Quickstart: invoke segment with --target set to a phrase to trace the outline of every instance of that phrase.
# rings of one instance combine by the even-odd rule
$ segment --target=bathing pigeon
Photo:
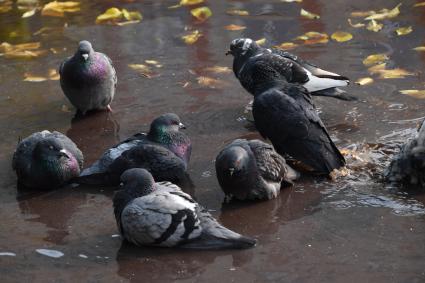
[[[114,212],[118,228],[124,239],[138,246],[178,247],[192,249],[243,249],[255,246],[256,240],[245,237],[222,226],[203,208],[177,186],[168,182],[156,183],[151,174],[146,169],[134,168],[124,172],[121,177],[122,190],[116,193],[113,200]]]
[[[415,187],[425,188],[425,123],[423,122],[419,129],[418,135],[403,145],[399,153],[395,155],[389,166],[384,173],[385,179],[390,183]]]
[[[230,54],[234,56],[233,69],[235,75],[246,90],[254,95],[257,85],[272,80],[284,80],[290,83],[297,83],[303,85],[312,95],[332,97],[343,100],[357,100],[357,98],[347,95],[343,90],[336,88],[349,85],[349,79],[334,73],[323,70],[312,64],[288,52],[277,49],[268,49],[260,47],[256,42],[248,38],[241,38],[231,41],[230,50],[225,54]]]
[[[345,165],[344,158],[330,137],[314,106],[309,92],[302,86],[295,84],[289,84],[284,81],[277,81],[263,85],[254,95],[253,114],[255,125],[262,136],[269,139],[278,153],[282,155],[287,154],[307,165],[313,169],[315,173],[327,175],[332,171]]]
[[[178,183],[183,179],[185,179],[187,166],[189,162],[192,148],[190,138],[179,130],[185,128],[179,117],[173,113],[166,113],[153,120],[148,134],[139,133],[131,137],[109,149],[91,166],[82,171],[81,176],[74,181],[81,184],[104,185],[117,185],[121,174],[127,169],[137,167],[148,168],[158,181],[172,181]]]
[[[71,179],[78,176],[83,165],[83,156],[81,152],[74,143],[74,142],[60,132],[52,132],[46,130],[34,133],[28,137],[20,141],[13,156],[12,167],[16,172],[18,179],[18,183],[30,188],[34,188],[49,189],[61,187]]]
[[[70,101],[83,115],[90,110],[106,109],[110,110],[110,104],[114,97],[117,81],[117,77],[111,59],[102,53],[94,51],[90,42],[86,41],[81,41],[75,54],[64,61],[60,66],[59,70],[61,87],[64,93]]]
[[[271,199],[277,197],[280,191],[281,183],[285,182],[290,184],[298,177],[298,173],[287,165],[285,159],[276,152],[272,146],[259,140],[253,140],[237,139],[228,145],[218,154],[215,164],[217,176],[219,182],[226,196],[233,197],[240,200]]]

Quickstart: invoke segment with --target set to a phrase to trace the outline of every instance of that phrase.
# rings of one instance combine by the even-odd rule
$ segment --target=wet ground
[[[301,3],[286,3],[278,1],[208,1],[214,15],[202,24],[191,18],[188,8],[168,9],[174,1],[97,1],[82,1],[82,11],[62,18],[42,17],[39,13],[27,19],[20,19],[22,12],[15,10],[0,15],[0,42],[21,43],[40,40],[43,49],[51,49],[47,55],[31,60],[0,58],[0,169],[0,273],[2,282],[121,282],[165,282],[169,281],[194,282],[425,282],[425,195],[404,193],[385,187],[379,177],[398,145],[414,135],[417,124],[424,113],[425,101],[398,93],[402,89],[424,89],[425,54],[411,50],[425,43],[425,7],[412,8],[416,1],[403,1],[399,17],[384,21],[385,28],[378,33],[350,27],[346,21],[352,11],[393,8],[399,1],[321,1],[305,0]],[[355,79],[370,76],[361,61],[369,54],[386,53],[391,57],[390,65],[417,73],[403,79],[379,79],[367,86],[350,85],[347,90],[361,99],[357,102],[345,102],[323,98],[315,98],[323,120],[340,148],[355,149],[354,157],[347,156],[352,174],[335,182],[305,178],[293,187],[283,190],[278,199],[259,203],[223,205],[223,195],[216,180],[213,160],[222,146],[237,137],[259,138],[249,123],[250,115],[244,109],[251,99],[231,73],[217,74],[206,71],[206,67],[231,65],[231,58],[224,55],[230,41],[237,37],[266,38],[266,45],[276,45],[312,30],[330,34],[339,29],[354,34],[353,40],[342,43],[331,41],[325,44],[301,45],[292,52],[327,69]],[[192,252],[176,250],[137,248],[121,243],[114,221],[111,202],[113,188],[69,187],[50,192],[18,191],[10,159],[19,138],[44,129],[61,131],[74,140],[82,150],[88,166],[108,147],[136,132],[146,130],[152,118],[165,111],[180,114],[194,145],[189,171],[195,185],[194,196],[228,227],[259,240],[256,248],[243,251]],[[98,113],[82,120],[73,119],[73,109],[62,93],[58,81],[23,82],[24,73],[45,74],[48,68],[56,69],[64,57],[71,55],[80,39],[89,39],[96,49],[109,55],[114,62],[119,82],[112,113]],[[124,26],[94,25],[95,17],[111,6],[141,11],[144,17],[141,23]],[[161,68],[152,67],[159,76],[146,78],[129,68],[127,64],[141,64],[150,59],[159,61]],[[204,35],[194,45],[187,45],[179,38],[188,32],[197,28]],[[199,75],[221,80],[214,88],[197,84]],[[320,20],[310,20],[299,17],[299,7],[321,15]],[[35,252],[41,248],[57,250],[65,255],[59,258],[48,257]],[[413,26],[413,33],[397,37],[393,30],[399,26]],[[248,10],[252,16],[230,16],[224,12],[232,8]],[[230,24],[247,26],[243,31],[227,31],[223,27]],[[52,29],[37,33],[44,26]]]

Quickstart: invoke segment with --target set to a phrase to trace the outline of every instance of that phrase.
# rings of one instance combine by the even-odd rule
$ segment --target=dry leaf
[[[386,9],[383,9],[378,13],[368,16],[365,20],[380,20],[393,18],[399,15],[400,12],[399,7],[403,4],[401,3],[394,8],[390,10]]]
[[[385,69],[386,65],[386,63],[382,63],[369,68],[368,71],[372,74],[379,74],[379,78],[384,79],[392,79],[403,78],[407,76],[411,76],[415,74],[400,68],[390,69]]]
[[[376,32],[380,31],[383,27],[383,24],[380,24],[375,21],[376,20],[370,20],[366,28],[368,30]]]
[[[107,9],[104,13],[98,16],[97,15],[96,22],[97,24],[104,23],[110,23],[115,24],[121,26],[137,23],[141,21],[142,19],[142,15],[140,12],[136,11],[129,11],[125,9],[121,10],[115,7],[114,7]],[[122,22],[119,21],[123,19],[127,20]]]
[[[327,34],[314,31],[311,31],[297,37],[296,40],[303,40],[304,42],[304,44],[309,44],[326,43],[330,40],[328,40],[329,36]]]
[[[39,42],[35,42],[20,44],[13,45],[6,42],[3,42],[0,46],[0,52],[2,52],[5,58],[29,59],[35,58],[45,54],[48,51],[44,50],[35,50],[39,48],[40,48],[41,44]]]
[[[140,20],[129,20],[131,21],[117,22],[113,24],[120,26],[124,26],[132,24],[135,24],[140,22]]]
[[[48,73],[49,80],[59,80],[60,78],[60,76],[56,69],[50,69],[49,68]]]
[[[258,44],[256,45],[264,45],[266,42],[266,38],[262,38],[261,39],[254,41]]]
[[[249,12],[245,10],[230,9],[225,12],[229,15],[246,16],[249,16]]]
[[[412,32],[413,31],[412,26],[407,26],[409,27],[401,27],[396,29],[396,31],[397,35],[401,36],[402,35],[406,35]]]
[[[205,21],[210,17],[212,16],[212,12],[209,7],[203,6],[205,7],[201,7],[193,9],[190,11],[193,16],[198,20],[203,22],[204,21]]]
[[[350,33],[341,31],[337,31],[331,35],[331,38],[338,42],[345,42],[350,40],[354,37]]]
[[[416,90],[413,89],[409,90],[400,90],[400,93],[416,98],[423,99],[425,99],[425,90]]]
[[[11,11],[12,9],[13,2],[11,1],[2,1],[4,2],[0,2],[0,13],[5,13]]]
[[[64,17],[65,12],[69,13],[76,12],[80,11],[80,2],[68,1],[64,2],[52,1],[54,2],[50,2],[44,6],[41,13],[43,16]]]
[[[42,82],[47,80],[47,78],[46,77],[36,76],[29,73],[25,73],[24,76],[24,81],[33,82]]]
[[[376,64],[381,63],[389,59],[389,58],[387,55],[382,53],[383,54],[373,54],[368,56],[363,60],[363,64],[366,66],[368,66]]]
[[[425,46],[420,46],[413,48],[413,50],[418,51],[425,51]]]
[[[303,9],[300,10],[300,15],[309,19],[318,19],[321,17],[317,14],[315,14]]]
[[[155,74],[149,66],[142,64],[128,64],[129,67],[137,72],[144,77],[148,78],[152,78],[158,76],[159,76],[159,74]]]
[[[291,42],[285,42],[273,47],[276,48],[284,50],[290,50],[295,48],[299,45]]]
[[[228,68],[230,67],[222,66],[214,66],[212,67],[208,67],[204,69],[204,71],[209,72],[215,73],[218,74],[228,74],[232,73],[232,69]]]
[[[22,18],[26,18],[31,17],[34,15],[37,10],[38,9],[35,9],[28,11],[23,14],[22,17]]]
[[[150,65],[155,65],[155,66],[160,64],[158,61],[154,60],[145,60],[145,64],[146,63]]]
[[[351,27],[358,28],[364,27],[366,25],[363,23],[359,23],[353,24],[350,18],[348,19],[348,23],[349,23]]]
[[[187,45],[188,44],[193,44],[203,35],[198,31],[200,30],[196,30],[192,32],[191,33],[181,37]]]
[[[201,76],[197,78],[197,80],[198,84],[202,86],[211,88],[215,89],[216,88],[220,88],[224,87],[225,83],[223,81],[209,77],[203,76]]]
[[[421,3],[417,3],[412,7],[418,7],[425,6],[425,2],[419,2]]]
[[[381,71],[385,70],[386,64],[387,63],[380,63],[382,64],[378,64],[368,68],[369,73],[372,74],[380,73]]]
[[[353,17],[366,17],[376,14],[376,12],[372,10],[368,11],[359,11],[351,12],[350,16],[351,15]]]
[[[187,6],[199,4],[204,2],[204,0],[181,0],[179,4],[179,5],[183,6]]]
[[[233,24],[229,24],[231,25],[228,25],[224,27],[226,30],[233,31],[237,31],[246,29],[246,27],[244,26],[237,25]]]
[[[373,78],[367,77],[362,77],[364,78],[359,78],[355,83],[359,85],[366,85],[370,84],[374,82]]]

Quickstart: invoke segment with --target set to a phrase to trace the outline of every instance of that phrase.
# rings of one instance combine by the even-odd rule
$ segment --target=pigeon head
[[[64,149],[62,145],[55,139],[51,138],[52,139],[45,139],[38,142],[34,149],[33,154],[33,158],[37,159],[38,160],[54,160],[61,161],[66,160],[71,158],[71,153]]]
[[[260,48],[256,42],[251,39],[247,38],[239,38],[233,40],[230,45],[230,50],[225,54],[227,55],[231,54],[232,56],[237,57],[248,55],[255,53]]]
[[[225,150],[222,155],[219,159],[218,163],[216,163],[216,167],[226,175],[231,178],[239,178],[245,172],[248,167],[249,163],[249,155],[247,151],[243,148],[239,146],[234,146]]]
[[[133,168],[127,170],[121,175],[120,179],[121,183],[120,186],[129,193],[135,197],[139,197],[142,196],[147,195],[153,191],[155,186],[155,182],[153,177],[150,172],[145,169],[139,168]]]
[[[77,55],[79,56],[81,60],[86,61],[88,60],[90,56],[94,51],[90,42],[85,40],[79,42],[79,46],[77,51]]]
[[[177,132],[181,129],[185,129],[186,128],[177,115],[173,113],[166,113],[153,120],[151,124],[148,136],[153,140],[159,142],[165,142],[164,138],[168,137],[171,132]]]

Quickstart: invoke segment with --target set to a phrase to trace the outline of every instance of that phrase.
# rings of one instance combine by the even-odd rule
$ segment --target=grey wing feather
[[[251,140],[249,144],[252,151],[253,151],[256,161],[257,167],[260,172],[262,177],[267,180],[274,182],[281,182],[285,176],[287,171],[286,168],[286,163],[285,159],[274,150],[273,146],[263,142],[254,140]]]

